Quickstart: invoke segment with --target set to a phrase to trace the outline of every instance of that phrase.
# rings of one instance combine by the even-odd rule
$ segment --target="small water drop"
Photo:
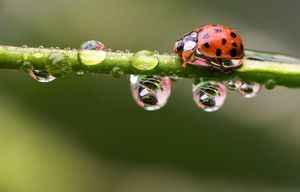
[[[270,90],[275,88],[277,84],[275,80],[271,79],[269,79],[265,84],[265,88]]]
[[[252,98],[256,96],[257,96],[258,93],[261,89],[261,85],[255,82],[250,83],[242,82],[242,83],[239,89],[239,93],[244,97],[247,98]]]
[[[233,91],[235,91],[239,89],[242,84],[242,82],[240,80],[236,79],[231,79],[233,80],[225,81],[224,83],[228,90]]]
[[[111,72],[112,76],[116,78],[119,78],[124,75],[124,71],[119,67],[114,67]]]
[[[42,46],[37,47],[40,49],[44,49],[44,46],[40,45]]]
[[[80,70],[76,72],[76,75],[81,76],[85,75],[85,72],[82,70]]]
[[[132,66],[137,69],[143,71],[151,70],[155,68],[158,64],[159,62],[154,52],[149,51],[145,50],[141,51],[140,51],[135,54],[132,59]]]
[[[172,82],[169,77],[152,76],[138,75],[130,75],[131,92],[136,103],[141,107],[148,111],[153,111],[158,110],[165,106],[170,96],[171,92]]]
[[[28,45],[22,45],[22,48],[28,48]]]
[[[31,78],[39,82],[44,83],[48,83],[54,81],[56,78],[48,73],[46,70],[39,70],[31,69],[30,71],[29,69],[29,74]]]
[[[193,98],[198,107],[205,111],[206,112],[214,112],[220,109],[223,105],[225,101],[227,94],[225,86],[223,84],[213,81],[201,81],[198,83],[194,83],[193,86]]]

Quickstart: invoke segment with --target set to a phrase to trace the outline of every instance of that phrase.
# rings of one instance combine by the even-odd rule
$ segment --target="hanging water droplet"
[[[258,93],[261,89],[261,85],[255,82],[249,83],[243,82],[240,87],[239,90],[239,92],[243,97],[248,98],[252,98],[256,96],[257,96]]]
[[[39,82],[44,83],[48,83],[54,81],[56,78],[48,73],[46,70],[41,70],[31,69],[30,71],[29,69],[29,74],[31,78]]]
[[[228,90],[233,91],[235,91],[239,89],[242,83],[240,80],[236,79],[231,79],[233,80],[225,81],[225,86],[226,86]]]
[[[153,111],[158,110],[165,106],[169,98],[171,93],[172,81],[167,77],[154,76],[136,75],[130,75],[131,92],[136,103],[141,107],[148,111]]]
[[[276,82],[275,80],[271,79],[269,79],[265,84],[265,88],[270,90],[275,88],[277,83]]]
[[[227,94],[225,86],[223,84],[213,81],[202,81],[196,84],[193,84],[193,98],[198,107],[202,109],[206,112],[214,112],[220,109],[223,105],[225,101]]]

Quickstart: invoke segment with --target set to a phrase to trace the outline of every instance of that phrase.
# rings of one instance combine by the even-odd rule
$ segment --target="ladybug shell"
[[[204,56],[212,58],[229,59],[241,59],[244,55],[244,48],[243,43],[241,37],[237,32],[230,28],[226,27],[222,25],[205,25],[193,31],[198,32],[198,34],[197,51],[204,55]]]

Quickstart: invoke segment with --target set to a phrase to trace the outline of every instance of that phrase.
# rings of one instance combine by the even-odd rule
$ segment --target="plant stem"
[[[0,46],[0,69],[9,69],[18,70],[23,69],[29,66],[39,69],[53,69],[53,59],[50,59],[52,54],[61,54],[65,56],[61,61],[59,66],[55,66],[57,70],[61,65],[63,74],[74,73],[81,71],[94,73],[109,74],[115,71],[122,72],[122,74],[135,74],[158,75],[165,75],[189,78],[196,78],[200,77],[205,79],[221,81],[236,78],[249,82],[256,82],[264,84],[271,81],[277,85],[289,87],[300,87],[300,60],[280,54],[252,51],[246,51],[246,56],[243,60],[243,66],[237,70],[230,74],[224,74],[210,71],[194,66],[189,66],[186,68],[181,68],[181,61],[179,57],[173,55],[163,54],[154,54],[143,59],[139,58],[138,62],[147,62],[146,59],[157,59],[158,64],[154,69],[148,70],[139,70],[131,64],[135,54],[122,52],[102,51],[100,55],[98,51],[85,51],[90,59],[97,62],[86,63],[82,61],[80,50],[55,49]]]

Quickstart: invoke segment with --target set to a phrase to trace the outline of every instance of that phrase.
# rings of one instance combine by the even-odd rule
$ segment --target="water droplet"
[[[29,74],[31,78],[39,82],[44,83],[48,83],[54,81],[56,78],[48,73],[46,70],[39,70],[31,69],[30,71],[29,69]]]
[[[87,65],[96,65],[101,63],[105,60],[106,56],[106,52],[104,51],[88,50],[81,50],[79,54],[80,58],[82,64]]]
[[[119,78],[124,75],[124,73],[120,67],[114,67],[111,72],[112,76],[116,78]]]
[[[130,75],[131,92],[136,103],[141,107],[148,111],[153,111],[158,110],[165,106],[169,98],[171,93],[172,81],[167,77],[154,76],[136,75]]]
[[[44,46],[40,45],[42,46],[37,47],[40,49],[44,49]]]
[[[68,57],[62,52],[53,52],[49,54],[48,58],[50,62],[50,63],[46,65],[46,69],[48,72],[56,77],[63,76],[66,74],[71,72],[72,71],[72,67],[70,63],[69,62]]]
[[[137,69],[142,71],[151,70],[155,68],[158,64],[158,60],[156,56],[155,58],[155,53],[150,51],[144,50],[142,51],[140,51],[135,54],[132,59],[132,66]]]
[[[81,76],[85,75],[85,72],[82,70],[80,70],[76,72],[76,75]]]
[[[22,48],[28,48],[28,45],[22,45]]]
[[[104,44],[99,41],[91,40],[89,41],[87,41],[82,44],[81,47],[82,50],[104,50],[105,47]]]
[[[241,81],[237,79],[232,79],[234,80],[225,81],[225,86],[226,86],[228,90],[233,91],[235,91],[239,89],[242,84],[242,83]]]
[[[93,40],[90,41],[88,41],[82,44],[81,49],[80,53],[79,51],[79,56],[82,63],[82,64],[87,65],[95,65],[99,64],[106,59],[106,52],[102,50],[104,50],[104,44],[101,43],[101,42]]]
[[[275,80],[271,79],[269,79],[265,84],[265,88],[270,90],[275,88],[277,84]]]
[[[220,109],[223,105],[225,101],[227,93],[224,85],[220,83],[213,81],[202,81],[197,84],[193,83],[193,98],[198,107],[202,109],[206,112],[214,112]]]
[[[261,88],[260,84],[259,84],[255,82],[249,83],[243,82],[240,87],[239,90],[239,92],[243,97],[248,98],[252,98],[256,96],[257,96],[258,92],[262,89]]]

